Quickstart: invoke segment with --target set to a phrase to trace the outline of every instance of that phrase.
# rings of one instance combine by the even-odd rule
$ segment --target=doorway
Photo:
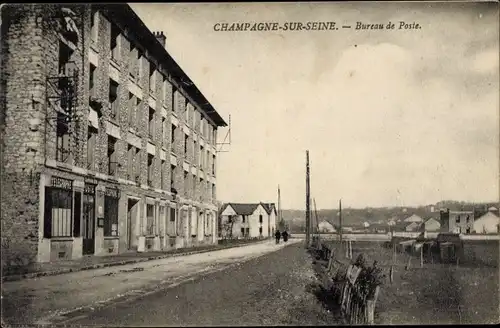
[[[128,249],[130,250],[137,249],[138,245],[137,244],[137,239],[134,233],[136,229],[137,223],[137,219],[139,207],[139,200],[130,198],[128,198],[127,224],[127,233]]]
[[[94,254],[95,250],[95,194],[84,193],[83,198],[83,240],[82,251],[83,255],[90,255]]]

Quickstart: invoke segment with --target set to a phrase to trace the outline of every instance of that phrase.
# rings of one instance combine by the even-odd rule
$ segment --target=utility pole
[[[340,238],[340,248],[341,254],[343,254],[342,251],[343,247],[342,240],[343,242],[342,233],[343,235],[342,226],[342,211],[341,198],[339,201],[339,220]]]
[[[310,151],[306,150],[306,247],[309,247],[310,243],[310,187],[309,182],[310,184],[309,169],[309,152]]]

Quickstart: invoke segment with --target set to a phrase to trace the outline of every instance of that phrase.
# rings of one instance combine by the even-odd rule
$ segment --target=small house
[[[500,218],[495,214],[493,212],[489,211],[474,221],[473,226],[473,231],[477,233],[483,234],[494,233],[499,233]]]

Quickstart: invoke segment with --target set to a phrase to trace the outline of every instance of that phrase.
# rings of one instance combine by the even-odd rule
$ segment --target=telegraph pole
[[[306,154],[306,247],[309,247],[310,243],[310,191],[309,162],[309,152],[307,149]]]
[[[342,246],[342,232],[343,234],[342,227],[342,211],[341,198],[339,201],[339,220],[340,238],[340,248],[341,254],[343,254],[342,251],[343,247]]]

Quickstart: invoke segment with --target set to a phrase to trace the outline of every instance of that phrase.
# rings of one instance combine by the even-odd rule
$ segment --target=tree
[[[224,239],[232,239],[233,237],[233,228],[235,223],[239,220],[239,216],[231,215],[229,215],[227,221],[223,222],[222,218],[221,221],[221,225]]]

